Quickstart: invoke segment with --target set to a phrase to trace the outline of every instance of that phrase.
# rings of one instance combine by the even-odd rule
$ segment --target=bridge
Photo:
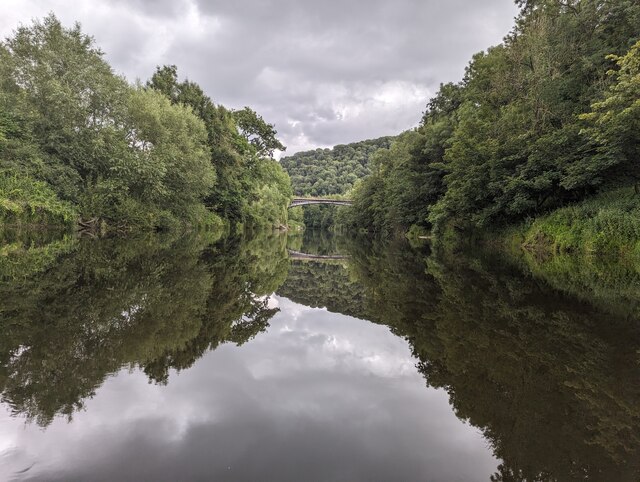
[[[351,257],[344,255],[319,255],[306,253],[288,249],[288,254],[290,259],[295,260],[314,260],[312,261],[321,260],[345,260]]]
[[[324,204],[342,206],[347,206],[352,205],[353,202],[350,200],[337,199],[319,198],[315,198],[307,197],[305,198],[294,198],[291,203],[289,207],[290,208],[307,205]]]

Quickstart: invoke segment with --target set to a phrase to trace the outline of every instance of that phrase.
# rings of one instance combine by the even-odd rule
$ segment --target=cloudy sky
[[[1,0],[0,5],[0,35],[7,37],[17,25],[53,12],[66,24],[81,21],[84,31],[94,36],[115,69],[129,78],[147,80],[157,64],[177,64],[180,75],[199,83],[215,101],[232,108],[251,106],[276,127],[290,154],[302,150],[394,134],[416,125],[427,101],[441,82],[460,80],[471,54],[501,41],[512,25],[516,10],[511,0],[199,0]]]

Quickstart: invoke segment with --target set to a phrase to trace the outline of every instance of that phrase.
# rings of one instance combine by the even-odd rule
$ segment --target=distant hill
[[[392,136],[384,137],[347,144],[338,145],[331,149],[327,148],[301,152],[283,158],[279,161],[291,178],[295,195],[304,195],[319,196],[337,194],[342,194],[349,190],[357,180],[369,174],[369,160],[371,155],[380,148],[388,148],[393,140]]]

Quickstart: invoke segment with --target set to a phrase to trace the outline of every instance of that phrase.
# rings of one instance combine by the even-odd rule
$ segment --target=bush
[[[78,214],[71,205],[60,200],[46,183],[29,178],[0,171],[0,220],[5,224],[19,225],[32,224],[58,224],[71,225],[77,220]]]

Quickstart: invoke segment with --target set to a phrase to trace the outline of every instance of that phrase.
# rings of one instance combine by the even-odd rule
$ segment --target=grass
[[[481,244],[499,251],[519,264],[536,278],[540,278],[556,288],[620,314],[638,316],[640,296],[640,197],[632,188],[621,188],[604,192],[587,200],[554,211],[521,224],[505,228],[497,232],[485,233]]]
[[[640,262],[640,195],[636,194],[632,188],[619,188],[601,194],[577,204],[558,209],[547,215],[542,216],[520,226],[506,230],[501,235],[511,243],[520,242],[525,251],[551,254],[549,255],[568,253],[590,256],[618,257]]]

